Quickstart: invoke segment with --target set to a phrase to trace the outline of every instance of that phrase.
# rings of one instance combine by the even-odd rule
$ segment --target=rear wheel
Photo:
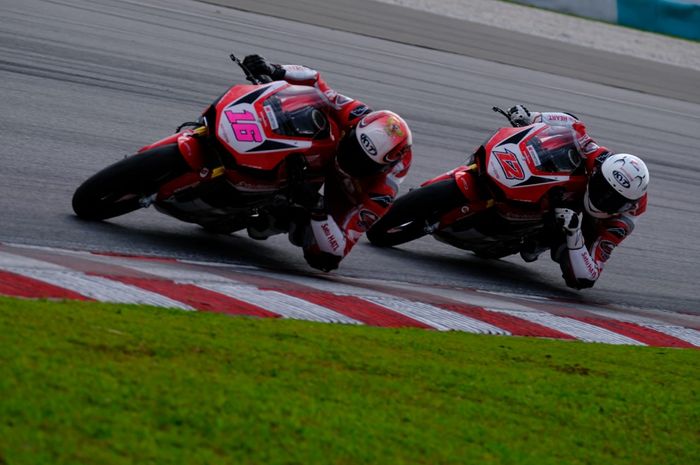
[[[396,200],[387,213],[375,223],[367,233],[367,237],[373,245],[384,247],[399,245],[419,238],[427,234],[426,228],[429,222],[437,220],[437,216],[455,207],[465,200],[453,179],[447,179],[411,191]]]
[[[124,159],[105,168],[94,175],[81,184],[75,192],[72,201],[73,209],[78,217],[89,220],[102,220],[122,215],[135,210],[141,207],[140,199],[144,197],[155,193],[162,184],[186,172],[189,168],[182,157],[176,144],[171,144],[142,152]]]

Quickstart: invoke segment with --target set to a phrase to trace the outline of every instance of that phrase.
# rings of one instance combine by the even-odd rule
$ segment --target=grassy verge
[[[525,464],[700,464],[700,351],[614,346],[519,338],[316,324],[296,321],[247,319],[133,306],[0,299],[0,464],[48,463],[141,464],[429,464],[502,463]]]

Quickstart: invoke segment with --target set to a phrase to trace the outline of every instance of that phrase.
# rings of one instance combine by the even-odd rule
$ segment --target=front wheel
[[[419,238],[427,234],[428,222],[435,221],[437,216],[451,209],[464,202],[464,198],[456,184],[454,179],[446,179],[411,191],[396,200],[387,213],[375,223],[367,233],[368,240],[374,245],[382,247],[389,247],[405,243]]]
[[[75,192],[72,201],[73,210],[78,217],[89,220],[104,220],[128,213],[141,207],[140,199],[144,197],[155,193],[162,184],[186,172],[189,168],[182,157],[176,144],[170,144],[145,151],[119,161],[103,169],[82,183]]]

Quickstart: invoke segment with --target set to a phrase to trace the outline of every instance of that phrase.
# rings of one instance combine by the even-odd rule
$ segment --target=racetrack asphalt
[[[502,17],[504,29],[371,0],[296,0],[293,8],[287,8],[288,3],[283,0],[202,0],[208,3],[226,6],[261,14],[293,20],[318,26],[457,54],[607,85],[611,86],[700,103],[700,71],[658,63],[617,53],[596,50],[546,37],[538,37],[507,29],[505,24],[521,19]],[[615,50],[615,45],[610,43],[610,50]]]
[[[652,172],[649,212],[639,221],[637,232],[616,251],[596,288],[580,293],[565,288],[557,266],[544,257],[532,265],[515,258],[487,262],[427,238],[392,250],[376,249],[362,240],[336,273],[343,276],[465,287],[500,292],[563,298],[582,303],[610,303],[700,313],[697,230],[700,181],[696,166],[700,107],[697,72],[589,50],[574,53],[526,36],[506,39],[496,30],[485,31],[473,25],[384,5],[382,9],[362,2],[363,20],[350,26],[344,7],[333,2],[297,2],[293,11],[283,2],[255,2],[275,15],[293,17],[293,21],[188,0],[124,2],[74,0],[5,2],[0,3],[0,84],[3,96],[0,117],[0,205],[2,242],[207,259],[307,273],[300,251],[288,244],[283,236],[259,243],[241,235],[230,237],[213,236],[149,210],[99,224],[80,222],[71,214],[70,197],[79,183],[100,168],[173,131],[180,122],[191,120],[230,84],[243,81],[240,71],[228,61],[228,54],[261,53],[276,62],[305,64],[320,70],[335,89],[377,108],[389,108],[402,114],[413,128],[416,158],[404,190],[459,164],[467,152],[484,140],[503,121],[489,108],[523,102],[532,109],[560,109],[580,115],[600,144],[643,155]],[[302,17],[306,11],[328,11],[329,18]],[[464,34],[445,41],[439,38],[461,27]],[[363,29],[374,24],[384,35]]]

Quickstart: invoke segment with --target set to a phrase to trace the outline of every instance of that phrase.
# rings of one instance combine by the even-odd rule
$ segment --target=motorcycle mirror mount
[[[253,84],[257,85],[266,83],[272,81],[266,76],[261,76],[261,78],[257,78],[234,54],[230,54],[229,56],[231,60],[239,66],[243,71],[245,75],[247,80]],[[263,78],[267,77],[267,79]]]
[[[501,114],[508,119],[508,120],[511,124],[512,125],[513,124],[511,119],[508,113],[502,109],[496,106],[493,106],[492,109],[493,111]]]

